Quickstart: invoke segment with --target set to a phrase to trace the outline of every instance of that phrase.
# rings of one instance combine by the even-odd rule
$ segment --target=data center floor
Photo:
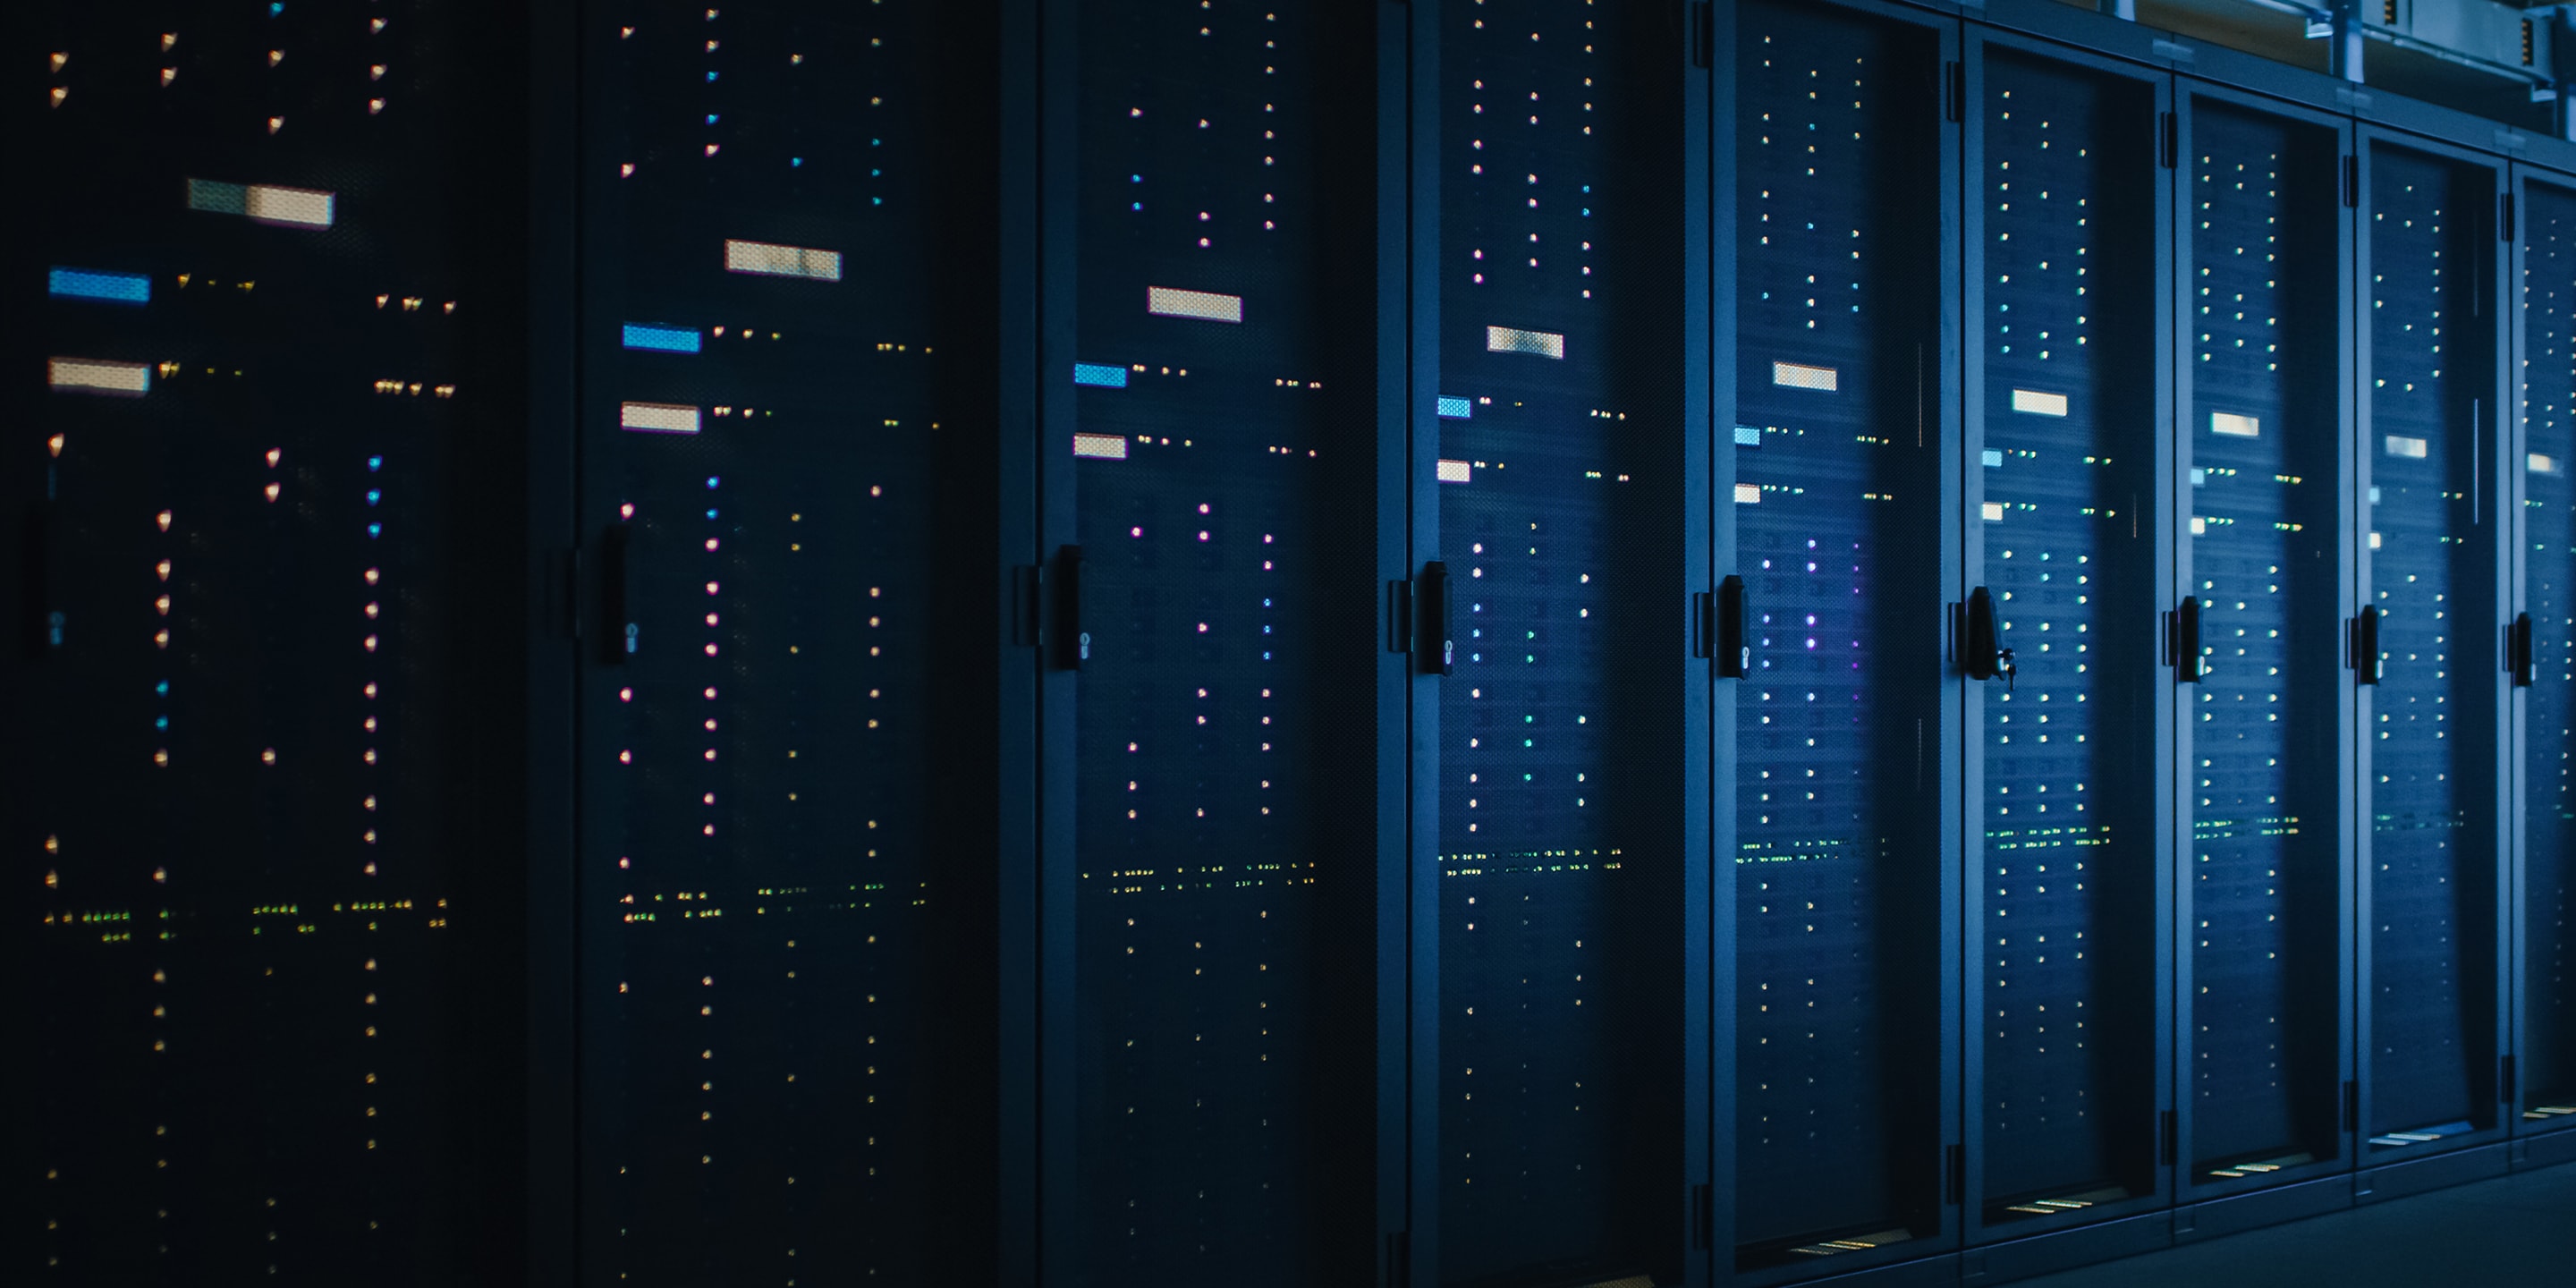
[[[2576,1164],[2526,1172],[2022,1282],[2029,1288],[2131,1288],[2228,1283],[2349,1288],[2412,1288],[2437,1285],[2539,1285],[2576,1283]]]

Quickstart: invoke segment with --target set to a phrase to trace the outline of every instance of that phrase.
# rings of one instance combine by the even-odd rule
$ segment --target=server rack
[[[2571,1018],[2576,1018],[2566,976],[2570,822],[2568,762],[2572,712],[2568,704],[2571,563],[2576,557],[2567,529],[2576,501],[2566,488],[2576,361],[2571,359],[2569,311],[2576,274],[2569,238],[2576,230],[2576,198],[2555,178],[2517,166],[2515,272],[2521,307],[2516,317],[2515,404],[2520,435],[2505,459],[2515,484],[2516,548],[2521,560],[2505,659],[2515,690],[2516,769],[2521,802],[2512,846],[2516,952],[2514,1068],[2505,1093],[2520,1130],[2552,1130],[2571,1117]]]
[[[2175,1148],[2178,1194],[2216,1197],[2316,1178],[2351,1165],[2340,1108],[2350,1071],[2340,1018],[2352,1007],[2345,964],[2351,912],[2346,814],[2351,788],[2337,757],[2351,730],[2349,682],[2336,627],[2349,616],[2344,530],[2352,341],[2343,319],[2354,296],[2342,160],[2350,149],[2347,123],[2204,83],[2186,82],[2179,96],[2176,260],[2178,460],[2190,506],[2179,565],[2184,597],[2171,625],[2173,655],[2188,662],[2177,751],[2183,789],[2175,835],[2188,840],[2176,870]]]
[[[2363,999],[2355,1018],[2360,1063],[2359,1124],[2371,1156],[2493,1139],[2504,1131],[2497,1104],[2502,1040],[2498,824],[2509,773],[2500,739],[2504,678],[2493,662],[2502,633],[2496,512],[2503,357],[2500,170],[2467,153],[2363,130],[2357,147],[2361,212],[2355,250],[2373,302],[2357,336],[2365,387],[2357,394],[2356,511],[2367,519],[2350,534],[2363,593],[2352,629],[2351,659],[2358,685],[2356,762],[2363,783],[2355,846],[2361,870],[2356,975]]]
[[[1107,1284],[1216,1277],[1286,1284],[1357,1279],[1376,1263],[1371,1188],[1339,1179],[1368,1171],[1376,1145],[1371,1103],[1380,778],[1402,766],[1347,746],[1373,725],[1378,549],[1390,531],[1372,517],[1378,476],[1375,210],[1336,195],[1368,191],[1373,168],[1373,96],[1374,48],[1337,34],[1368,15],[1358,4],[1238,13],[1053,3],[1042,7],[1041,412],[1035,451],[1043,584],[1041,841],[1044,1272],[1053,1280]]]
[[[1731,944],[1734,1096],[1718,1120],[1734,1130],[1732,1269],[1748,1283],[1900,1260],[1956,1245],[1958,1226],[1948,1209],[1958,1151],[1957,958],[1958,759],[1944,745],[1960,710],[1944,640],[1946,586],[1960,565],[1953,462],[1959,449],[1956,172],[1960,135],[1951,106],[1959,64],[1956,28],[1889,7],[1745,4],[1733,24],[1734,84],[1732,242],[1735,399],[1723,458],[1719,533],[1733,546],[1721,613],[1736,616],[1742,635],[1716,641],[1734,726],[1723,783],[1734,834],[1722,883],[1734,897],[1720,942]]]
[[[0,797],[24,1056],[10,1152],[29,1223],[9,1254],[12,1278],[82,1282],[508,1276],[526,1234],[500,1177],[515,1172],[522,905],[506,841],[518,828],[518,678],[505,659],[525,624],[514,599],[485,597],[519,570],[517,228],[521,199],[510,103],[475,96],[477,78],[506,79],[515,17],[502,6],[393,5],[362,16],[263,4],[226,10],[28,5],[10,11],[19,207],[9,254],[10,425],[0,471],[9,509],[6,789]]]
[[[579,431],[566,618],[578,642],[575,749],[580,1273],[585,1282],[703,1282],[745,1273],[910,1279],[990,1253],[988,1165],[959,1156],[991,1136],[994,1058],[976,1018],[993,1014],[994,840],[963,820],[992,816],[997,720],[973,627],[1000,617],[965,586],[993,523],[992,303],[989,117],[958,100],[990,82],[973,61],[986,33],[971,11],[904,8],[831,15],[783,5],[662,5],[584,11],[577,101],[579,290],[569,303]]]

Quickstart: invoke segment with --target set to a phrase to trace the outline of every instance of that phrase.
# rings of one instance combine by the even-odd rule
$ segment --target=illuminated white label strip
[[[2527,462],[2530,472],[2546,475],[2557,475],[2561,468],[2559,461],[2555,458],[2544,454],[2533,453],[2528,455]]]
[[[1774,386],[1832,392],[1838,390],[1838,372],[1835,368],[1774,361],[1772,365]]]
[[[1123,435],[1088,433],[1076,433],[1073,437],[1072,451],[1075,456],[1102,459],[1125,460],[1128,456],[1128,441]]]
[[[1758,504],[1761,499],[1761,490],[1758,484],[1738,482],[1734,485],[1733,498],[1736,504]]]
[[[335,196],[332,192],[267,185],[245,185],[190,178],[186,182],[186,203],[189,208],[206,212],[241,215],[258,222],[313,228],[331,228],[335,213]]]
[[[1436,465],[1436,477],[1438,482],[1464,484],[1472,481],[1472,468],[1470,462],[1463,460],[1439,459]]]
[[[835,251],[729,239],[725,243],[725,270],[739,273],[795,277],[834,282],[842,280],[842,255]]]
[[[1148,286],[1148,312],[1157,315],[1236,323],[1242,322],[1242,296],[1155,286]]]
[[[2068,400],[2066,395],[2016,388],[2012,395],[2012,408],[2014,412],[2062,417],[2068,415]]]
[[[2388,456],[2423,460],[2428,454],[2428,440],[2418,437],[2387,435],[2385,439],[2385,449]]]
[[[1522,353],[1561,360],[1565,355],[1565,337],[1560,334],[1488,325],[1488,351],[1502,353]]]
[[[49,385],[56,390],[139,395],[149,391],[152,368],[149,364],[129,363],[84,358],[54,357],[48,361]]]
[[[700,410],[696,406],[626,402],[621,407],[621,428],[641,432],[692,434],[700,433]]]
[[[2252,416],[2212,412],[2210,430],[2218,435],[2254,438],[2260,435],[2259,419]]]

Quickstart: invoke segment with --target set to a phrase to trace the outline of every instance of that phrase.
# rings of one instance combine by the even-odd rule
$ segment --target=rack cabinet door
[[[1749,3],[1736,7],[1733,73],[1732,191],[1734,352],[1730,493],[1718,507],[1743,590],[1744,651],[1733,697],[1732,773],[1719,786],[1735,835],[1721,879],[1732,883],[1733,1086],[1735,1270],[1752,1280],[1831,1272],[1934,1251],[1957,1234],[1944,1206],[1945,1144],[1957,1138],[1943,1015],[1954,1007],[1955,846],[1945,838],[1958,758],[1945,750],[1956,708],[1943,647],[1945,567],[1955,568],[1956,501],[1943,462],[1956,459],[1954,330],[1944,325],[1945,265],[1955,269],[1955,207],[1941,182],[1959,133],[1944,122],[1946,32],[1889,13],[1800,3]]]
[[[2341,1123],[2346,901],[2339,746],[2348,729],[2348,673],[2341,664],[2342,498],[2347,213],[2340,199],[2343,142],[2338,127],[2263,112],[2223,97],[2194,94],[2185,113],[2180,179],[2185,405],[2178,441],[2188,506],[2174,647],[2188,654],[2180,748],[2184,847],[2177,881],[2179,1144],[2184,1186],[2224,1191],[2295,1180],[2304,1169],[2348,1162]]]
[[[2358,709],[2364,809],[2360,959],[2364,1160],[2374,1162],[2478,1139],[2498,1129],[2500,813],[2509,771],[2502,749],[2498,476],[2500,383],[2498,175],[2491,165],[2373,138],[2365,141],[2361,239],[2370,303],[2360,320],[2366,417],[2359,446],[2361,605],[2350,647],[2363,670]]]

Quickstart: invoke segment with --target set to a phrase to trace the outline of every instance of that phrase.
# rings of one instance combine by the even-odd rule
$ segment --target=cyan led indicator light
[[[1074,380],[1076,384],[1109,388],[1125,388],[1128,384],[1128,372],[1126,367],[1102,364],[1077,363],[1074,368]]]

